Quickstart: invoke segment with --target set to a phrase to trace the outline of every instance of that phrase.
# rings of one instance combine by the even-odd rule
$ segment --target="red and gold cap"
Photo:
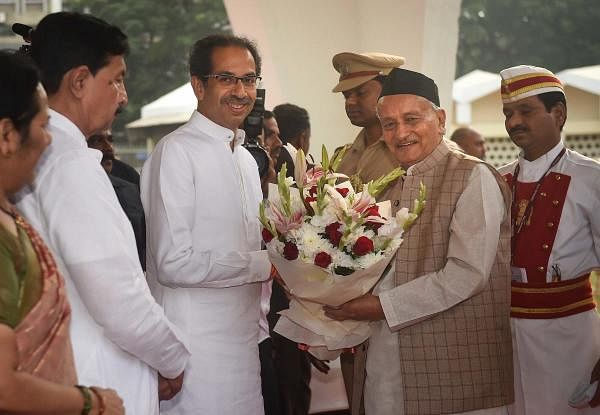
[[[401,66],[406,61],[403,57],[381,53],[372,52],[370,53],[363,53],[343,52],[335,55],[332,60],[333,66],[340,75],[338,84],[333,88],[332,92],[342,92],[356,87],[380,75],[388,75],[393,68]]]
[[[548,92],[560,92],[564,94],[564,87],[560,80],[550,71],[544,68],[525,65],[520,65],[505,69],[500,72],[501,79],[501,95],[503,103],[510,103],[532,96]]]

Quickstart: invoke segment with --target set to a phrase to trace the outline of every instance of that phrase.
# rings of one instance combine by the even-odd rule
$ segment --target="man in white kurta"
[[[161,140],[143,167],[141,181],[141,194],[147,221],[148,278],[154,295],[164,307],[169,318],[176,323],[186,336],[192,355],[186,371],[183,391],[171,401],[161,404],[162,414],[250,415],[263,414],[258,351],[261,282],[269,278],[270,264],[261,246],[258,206],[262,199],[257,163],[243,146],[244,132],[237,128],[251,109],[256,95],[256,77],[260,72],[260,61],[253,45],[243,39],[231,36],[214,35],[200,40],[192,48],[190,67],[193,88],[198,99],[198,108],[187,123]]]
[[[50,122],[49,131],[54,139],[39,162],[36,180],[18,196],[17,206],[48,244],[66,281],[67,293],[72,309],[71,336],[79,384],[114,388],[123,399],[127,414],[145,415],[158,413],[157,371],[167,378],[176,378],[183,372],[189,353],[151,294],[139,262],[132,227],[119,204],[112,186],[100,164],[101,152],[87,148],[86,135],[99,130],[114,118],[116,109],[128,101],[123,84],[118,90],[112,83],[123,79],[125,67],[121,49],[103,49],[99,45],[95,52],[106,58],[106,63],[91,76],[88,65],[71,67],[57,77],[58,89],[52,86],[52,75],[42,77],[49,86]],[[76,14],[57,13],[46,16],[38,26],[34,43],[34,57],[44,73],[48,63],[45,58],[73,63],[72,49],[62,44],[63,36],[90,48],[98,46],[88,37],[70,31],[85,28],[89,36],[112,37],[113,44],[126,45],[126,38],[117,28],[99,20]],[[78,90],[69,82],[79,78],[84,89]],[[52,55],[36,49],[51,47]]]
[[[600,414],[600,408],[575,409],[568,405],[569,398],[579,383],[588,383],[593,368],[600,356],[600,319],[595,311],[589,279],[589,272],[600,267],[600,163],[566,148],[561,140],[561,131],[567,116],[566,100],[561,82],[554,74],[543,68],[522,65],[501,71],[506,129],[514,143],[522,149],[518,159],[499,170],[513,187],[513,273],[511,309],[515,365],[515,405],[511,412],[515,415],[567,415]],[[528,213],[527,204],[534,206]]]

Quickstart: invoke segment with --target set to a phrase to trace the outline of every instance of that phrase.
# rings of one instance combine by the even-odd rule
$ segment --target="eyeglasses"
[[[256,88],[257,84],[261,81],[262,77],[256,75],[236,76],[232,74],[210,74],[202,77],[205,79],[214,78],[222,87],[231,87],[237,84],[238,80],[242,82],[243,86],[246,88]]]

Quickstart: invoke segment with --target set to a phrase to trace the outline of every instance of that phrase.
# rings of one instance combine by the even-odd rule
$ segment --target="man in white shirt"
[[[407,173],[380,198],[391,201],[394,211],[412,204],[419,194],[421,182],[427,187],[427,202],[420,215],[404,235],[404,240],[397,252],[393,268],[370,293],[337,307],[325,307],[325,314],[335,319],[369,320],[373,322],[367,357],[364,399],[366,414],[424,415],[437,414],[505,415],[513,394],[511,344],[509,318],[510,248],[509,191],[503,180],[492,167],[449,146],[443,136],[445,132],[445,111],[440,108],[437,87],[431,79],[420,73],[397,68],[392,70],[384,82],[377,108],[387,146]]]
[[[118,202],[108,177],[100,164],[101,152],[87,148],[86,137],[109,126],[120,108],[128,102],[124,85],[125,67],[124,57],[128,49],[127,38],[118,28],[92,16],[61,12],[47,15],[33,32],[31,54],[41,71],[51,110],[49,130],[54,139],[38,164],[37,179],[17,197],[18,207],[48,243],[65,278],[69,300],[72,307],[71,335],[79,383],[113,387],[122,396],[127,414],[143,415],[158,414],[157,372],[169,379],[161,382],[163,398],[171,397],[180,387],[189,353],[149,291],[138,258],[133,230]]]
[[[592,270],[600,268],[600,163],[564,147],[560,134],[567,119],[567,104],[562,82],[546,68],[521,65],[501,70],[502,85],[501,90],[506,129],[512,141],[522,149],[518,159],[501,169],[512,189],[513,236],[511,312],[515,363],[515,404],[512,413],[516,415],[569,415],[600,414],[600,408],[575,409],[569,406],[569,398],[579,383],[588,383],[592,369],[600,356],[600,319],[595,309],[589,277]],[[600,393],[599,389],[591,403],[598,404]]]
[[[163,414],[246,415],[263,414],[258,351],[261,281],[268,280],[271,267],[266,251],[262,250],[258,210],[262,195],[257,165],[250,153],[241,145],[244,141],[244,132],[238,128],[252,109],[260,76],[260,58],[254,44],[244,38],[226,35],[212,35],[197,41],[191,50],[189,62],[192,87],[198,100],[197,109],[187,123],[161,140],[143,167],[141,181],[141,193],[147,224],[148,279],[154,294],[171,318],[187,336],[192,354],[186,373],[186,382],[181,393],[172,400],[161,405]]]

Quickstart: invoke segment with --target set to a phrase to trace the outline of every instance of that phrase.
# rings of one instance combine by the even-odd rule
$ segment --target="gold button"
[[[546,269],[542,266],[538,266],[537,269],[538,271],[542,272]]]
[[[557,200],[553,200],[552,203],[554,206],[558,206],[560,202]]]
[[[555,175],[555,180],[559,181],[560,179],[561,181],[561,176],[557,175]]]
[[[548,228],[550,228],[554,227],[554,223],[552,222],[548,222],[547,225]]]
[[[542,247],[543,250],[547,250],[549,249],[549,245],[547,244],[543,244]]]
[[[547,195],[547,193],[546,192],[542,192],[539,194],[543,197],[546,197]]]

